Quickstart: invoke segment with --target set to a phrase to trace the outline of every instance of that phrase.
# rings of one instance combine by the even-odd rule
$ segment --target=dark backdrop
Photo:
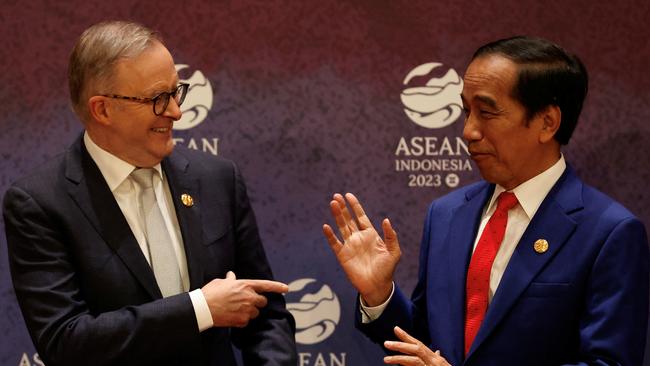
[[[321,235],[321,224],[329,222],[328,203],[332,192],[352,191],[358,194],[375,224],[388,215],[399,233],[404,254],[396,275],[398,283],[409,292],[415,283],[420,232],[427,203],[457,186],[478,180],[478,172],[456,140],[462,132],[461,120],[440,128],[426,128],[415,123],[406,115],[400,95],[404,89],[421,86],[453,69],[461,75],[474,49],[489,41],[518,34],[529,34],[549,38],[581,56],[590,73],[590,91],[578,129],[564,154],[583,179],[617,199],[648,224],[650,220],[650,200],[645,189],[649,177],[650,81],[648,74],[649,2],[640,0],[600,1],[439,1],[417,0],[391,1],[124,1],[3,1],[0,5],[0,66],[0,193],[13,181],[61,151],[80,133],[81,127],[68,105],[66,71],[68,54],[83,29],[103,19],[133,19],[161,32],[177,64],[188,65],[179,72],[197,87],[184,106],[187,116],[207,111],[207,116],[192,128],[175,131],[178,143],[236,160],[246,177],[267,250],[277,278],[294,284],[287,298],[299,318],[301,363],[305,365],[381,365],[381,352],[353,329],[354,294]],[[4,236],[0,234],[0,365],[39,364],[20,314],[10,282]],[[433,62],[443,64],[424,76],[413,78],[404,86],[405,78],[416,66]],[[428,138],[429,150],[417,148]]]

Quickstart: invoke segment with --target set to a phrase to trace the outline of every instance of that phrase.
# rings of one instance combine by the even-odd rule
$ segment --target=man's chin
[[[171,155],[175,147],[175,145],[172,140],[172,142],[166,148],[162,153],[160,156],[160,160],[161,160],[170,155]]]
[[[480,174],[483,180],[487,181],[488,183],[497,184],[501,184],[502,179],[500,179],[500,176],[494,172],[494,170],[484,166],[482,167],[481,165],[477,164],[479,169]]]
[[[138,165],[141,167],[152,167],[160,163],[165,158],[172,154],[174,148],[174,144],[172,143],[156,151],[149,151],[148,156],[146,160],[146,166]],[[144,160],[146,159],[141,159]]]
[[[473,159],[473,160],[477,167],[482,178],[487,181],[491,183],[495,183],[491,180],[494,176],[493,169],[484,161],[478,161]]]
[[[171,137],[171,133],[168,141],[166,141],[166,144],[162,151],[161,156],[162,154],[162,158],[169,156],[173,151],[175,147],[175,145],[174,141]]]

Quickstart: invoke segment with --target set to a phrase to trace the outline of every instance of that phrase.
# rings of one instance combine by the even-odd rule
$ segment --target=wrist
[[[393,290],[393,285],[392,281],[385,285],[384,285],[371,292],[365,293],[360,293],[361,301],[362,299],[363,304],[369,307],[375,307],[380,305],[384,303],[389,299],[391,294]]]

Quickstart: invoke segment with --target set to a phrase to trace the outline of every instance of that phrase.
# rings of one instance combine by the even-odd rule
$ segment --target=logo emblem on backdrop
[[[435,77],[431,75],[433,71],[444,64],[432,62],[420,65],[411,70],[405,78],[403,83],[406,87],[402,92],[400,96],[406,114],[410,120],[422,127],[434,129],[445,127],[456,121],[463,111],[461,96],[463,85],[462,80],[454,69],[449,68],[443,77]],[[422,84],[423,77],[429,79]]]
[[[460,185],[464,172],[472,171],[467,145],[462,136],[455,132],[444,134],[437,131],[426,131],[418,129],[415,135],[401,135],[394,148],[394,172],[403,172],[408,187],[419,188],[436,188],[443,187],[454,188]],[[429,62],[413,68],[404,79],[400,97],[406,116],[418,126],[428,129],[440,129],[448,126],[461,119],[463,112],[461,94],[464,82],[453,68],[445,67],[440,62]]]
[[[204,121],[213,103],[213,91],[209,81],[200,70],[195,70],[189,79],[181,79],[182,82],[190,83],[188,93],[182,106],[181,105],[182,118],[174,123],[173,129],[178,130],[185,130],[195,127]],[[190,66],[183,64],[176,64],[176,71],[179,72]]]
[[[332,335],[340,320],[340,304],[337,296],[328,285],[312,278],[304,278],[293,281],[289,285],[289,291],[286,295],[287,308],[296,320],[296,342],[300,344],[309,345],[319,343],[323,341]]]

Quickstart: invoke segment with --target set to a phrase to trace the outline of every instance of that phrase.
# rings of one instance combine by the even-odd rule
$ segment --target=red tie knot
[[[514,193],[505,191],[498,196],[497,201],[497,210],[500,211],[508,211],[515,206],[518,202],[518,201]]]

